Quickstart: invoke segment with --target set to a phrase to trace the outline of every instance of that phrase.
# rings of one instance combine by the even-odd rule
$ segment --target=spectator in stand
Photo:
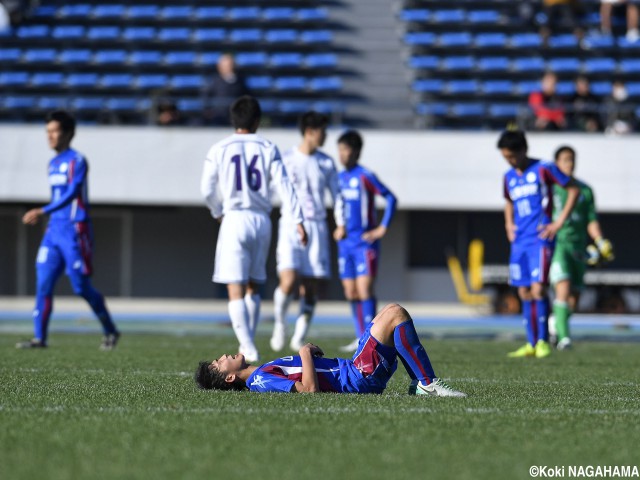
[[[172,126],[179,125],[183,122],[179,111],[175,102],[166,98],[165,100],[160,101],[157,107],[156,125],[161,126]]]
[[[205,104],[203,120],[205,124],[223,125],[226,126],[230,123],[230,115],[229,110],[231,105],[237,98],[250,93],[246,85],[244,78],[236,72],[234,57],[230,54],[223,54],[218,61],[217,66],[217,73],[203,91],[203,95]]]
[[[640,40],[639,17],[638,0],[601,0],[600,14],[601,20],[601,32],[606,35],[612,35],[612,24],[611,19],[613,6],[623,5],[626,4],[626,10],[627,30],[626,37],[629,42],[635,42]]]
[[[556,93],[557,77],[553,72],[546,72],[543,76],[541,82],[541,90],[530,93],[528,103],[535,117],[534,126],[534,130],[545,131],[553,131],[562,130],[567,127],[567,122],[565,112],[565,108],[561,99]]]
[[[635,118],[632,105],[627,102],[628,98],[628,94],[625,84],[620,80],[615,80],[612,85],[612,90],[610,95],[605,101],[605,105],[606,127],[605,132],[608,134],[626,134],[630,133],[634,130]]]
[[[570,28],[580,43],[584,35],[584,31],[578,21],[578,17],[582,11],[578,0],[543,0],[543,11],[546,16],[546,20],[541,24],[540,35],[544,44],[546,45],[550,36],[561,33],[564,28]]]
[[[575,79],[575,93],[571,99],[570,124],[573,129],[585,132],[595,132],[602,131],[602,125],[600,119],[600,98],[591,92],[590,83],[587,77],[580,75]]]

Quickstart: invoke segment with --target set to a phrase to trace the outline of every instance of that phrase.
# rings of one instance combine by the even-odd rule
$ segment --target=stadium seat
[[[446,57],[442,59],[442,69],[448,71],[456,71],[456,72],[472,70],[475,66],[475,61],[474,57],[470,56],[455,56],[451,57]]]
[[[433,12],[431,20],[435,23],[448,23],[461,23],[465,21],[466,15],[464,10],[460,9],[454,10],[437,10]]]
[[[548,46],[553,49],[574,49],[578,48],[578,41],[573,34],[565,34],[551,37],[548,42]]]
[[[5,98],[3,104],[3,108],[9,110],[20,110],[20,111],[33,108],[36,104],[36,100],[35,97],[29,96],[10,96]]]
[[[66,97],[54,96],[46,96],[38,98],[36,105],[36,108],[46,111],[61,109],[66,109],[68,104],[68,100]]]
[[[42,19],[46,18],[51,19],[56,16],[58,12],[58,8],[53,5],[42,5],[37,7],[35,11],[31,15],[33,18]]]
[[[25,86],[29,81],[29,74],[25,72],[0,72],[0,87]]]
[[[96,26],[88,28],[90,29],[87,32],[87,38],[91,40],[108,41],[115,41],[119,39],[121,32],[119,27],[115,26]]]
[[[35,87],[46,87],[57,86],[63,83],[64,77],[63,73],[53,72],[41,72],[39,73],[35,73],[31,78],[31,85]]]
[[[518,116],[519,112],[522,107],[517,104],[493,104],[489,106],[489,116],[497,118],[514,118]]]
[[[581,67],[581,63],[578,59],[573,57],[574,58],[553,58],[548,62],[547,66],[550,71],[560,74],[565,73],[576,74],[580,71]]]
[[[583,68],[585,73],[590,75],[597,74],[604,74],[611,75],[615,73],[617,66],[617,64],[615,60],[611,58],[594,58],[585,60]]]
[[[421,103],[416,106],[416,114],[423,116],[443,116],[447,115],[449,110],[449,106],[447,103],[439,102]]]
[[[158,39],[162,41],[171,42],[185,42],[189,40],[192,33],[191,29],[187,28],[180,28],[172,27],[170,28],[163,28],[159,30],[158,35]]]
[[[617,43],[618,47],[623,49],[626,50],[633,50],[640,49],[640,40],[638,41],[631,42],[627,40],[627,38],[623,36],[618,38]]]
[[[106,100],[105,106],[108,111],[119,112],[133,112],[150,110],[151,104],[151,99],[140,99],[129,97],[123,97],[121,98],[111,98]]]
[[[625,59],[621,59],[619,63],[619,68],[621,73],[628,74],[633,74],[640,73],[640,59],[630,58]]]
[[[412,22],[421,23],[428,22],[431,17],[431,12],[426,9],[405,9],[400,12],[400,17],[402,21],[407,22]]]
[[[89,4],[73,4],[69,5],[64,5],[58,10],[57,14],[60,18],[69,19],[86,19],[90,14],[93,7]]]
[[[299,114],[304,113],[310,109],[312,105],[310,101],[302,100],[285,100],[280,102],[279,101],[277,108],[279,112],[286,114]]]
[[[82,38],[85,36],[86,30],[84,26],[78,25],[74,25],[70,26],[58,26],[53,28],[51,35],[54,39],[65,40],[77,40]]]
[[[22,26],[17,29],[16,34],[17,38],[24,39],[40,39],[47,38],[50,33],[50,28],[45,25],[33,25],[31,26]]]
[[[135,42],[143,41],[147,41],[154,40],[156,36],[157,32],[155,28],[151,27],[128,27],[124,29],[122,36],[124,40]]]
[[[206,52],[208,53],[204,53],[200,54],[199,59],[199,64],[205,66],[215,66],[218,62],[221,55],[220,53],[216,52]]]
[[[414,56],[409,59],[409,66],[414,69],[420,69],[433,70],[437,69],[440,63],[440,58],[436,56]]]
[[[492,10],[473,10],[468,12],[467,17],[467,21],[473,24],[489,24],[494,25],[500,22],[500,15],[498,11]]]
[[[433,33],[429,32],[419,32],[415,33],[406,33],[403,40],[405,44],[411,46],[433,46],[437,40],[437,36]]]
[[[31,49],[25,51],[22,60],[26,63],[51,63],[56,61],[57,53],[56,49]]]
[[[543,72],[546,68],[546,64],[543,58],[537,57],[527,57],[523,58],[517,58],[513,60],[512,65],[513,72],[532,74],[539,74]]]
[[[239,67],[265,67],[268,61],[268,57],[266,53],[262,52],[246,52],[242,53],[238,53],[235,57],[236,65]]]
[[[476,80],[453,80],[448,83],[446,89],[446,93],[453,95],[465,95],[474,94],[479,91],[479,82]]]
[[[208,42],[223,42],[226,38],[226,31],[221,28],[204,28],[200,29],[196,29],[194,33],[194,41],[199,43]]]
[[[527,80],[525,81],[521,81],[516,84],[516,93],[522,96],[527,96],[536,91],[540,91],[540,81],[535,81]]]
[[[454,103],[451,107],[450,112],[452,116],[457,117],[480,117],[485,115],[485,105],[481,103]]]
[[[300,42],[304,44],[327,44],[333,42],[333,33],[328,30],[309,30],[307,31],[303,31],[300,35]]]
[[[629,96],[629,97],[634,98],[640,97],[640,82],[628,82],[626,85],[627,92]]]
[[[514,89],[514,85],[512,81],[508,80],[490,80],[484,82],[482,86],[482,90],[485,95],[508,95],[512,94]]]
[[[456,48],[466,47],[470,47],[472,43],[473,38],[471,34],[467,32],[458,32],[454,33],[444,33],[439,36],[438,42],[441,47],[445,48],[458,47]]]
[[[588,35],[584,38],[582,42],[582,46],[587,49],[607,49],[615,47],[615,42],[614,37],[607,35],[603,35],[597,34],[595,35]]]
[[[160,51],[135,51],[130,54],[129,59],[129,63],[136,65],[157,65],[162,61],[163,57]]]
[[[311,109],[318,112],[326,114],[344,113],[345,109],[345,105],[343,102],[327,101],[317,101],[312,104]]]
[[[253,21],[258,19],[261,15],[261,9],[258,7],[234,7],[227,10],[227,16],[233,21]]]
[[[92,54],[91,50],[83,49],[70,49],[61,51],[58,60],[61,64],[70,65],[82,64],[89,63],[92,58]]]
[[[271,55],[270,63],[272,67],[298,67],[302,64],[303,60],[303,55],[299,53],[275,53]]]
[[[537,33],[522,33],[512,35],[510,42],[511,47],[517,49],[536,49],[540,48],[542,43],[540,37]]]
[[[0,48],[0,63],[13,63],[19,61],[22,55],[22,51],[18,48]]]
[[[102,110],[105,102],[104,98],[100,97],[77,97],[70,102],[71,110],[82,111],[95,111]]]
[[[123,50],[102,50],[96,52],[93,59],[94,63],[101,65],[111,65],[124,64],[127,60],[127,52]]]
[[[204,108],[204,102],[200,99],[186,99],[182,98],[177,101],[176,105],[178,110],[182,112],[195,112],[200,113]]]
[[[201,21],[204,20],[221,20],[225,18],[226,14],[226,8],[218,6],[212,6],[208,7],[200,7],[195,9],[194,15],[196,19]]]
[[[336,67],[338,63],[338,59],[336,54],[330,53],[318,53],[316,54],[308,54],[305,59],[304,64],[309,68],[332,68]]]
[[[259,29],[235,29],[230,31],[229,36],[229,41],[236,43],[247,43],[260,42],[262,39],[262,31]]]
[[[506,72],[510,67],[510,63],[508,57],[486,57],[480,58],[477,62],[477,67],[479,71],[484,72]]]
[[[294,76],[292,77],[280,77],[275,79],[273,83],[273,89],[280,91],[299,91],[307,89],[307,81],[304,77]]]
[[[593,94],[598,96],[603,97],[607,96],[611,94],[612,84],[610,81],[599,81],[597,82],[592,82],[590,85],[590,89]]]
[[[309,89],[313,92],[336,92],[342,90],[343,86],[342,81],[339,77],[319,77],[313,78],[309,81]]]
[[[569,96],[574,94],[575,92],[575,85],[573,81],[562,81],[557,83],[556,87],[556,91],[558,95],[563,96]]]
[[[502,33],[480,33],[476,35],[474,43],[477,48],[505,48],[508,42],[508,38],[506,34]]]
[[[412,91],[420,93],[428,93],[437,94],[441,93],[444,89],[445,85],[444,81],[440,79],[424,79],[414,81],[412,85]]]
[[[95,87],[98,82],[99,78],[97,74],[93,73],[72,73],[67,76],[65,84],[71,88],[91,88]]]
[[[191,18],[193,14],[193,8],[190,6],[164,6],[160,11],[159,17],[163,20],[169,21],[174,20],[186,20]]]
[[[131,86],[133,82],[133,76],[130,74],[107,74],[102,76],[100,80],[99,85],[104,88],[127,88]]]
[[[174,66],[179,65],[192,65],[196,63],[197,57],[196,53],[191,51],[176,51],[172,52],[168,52],[164,57],[164,63],[168,65]]]
[[[271,89],[273,85],[273,81],[271,77],[267,76],[250,76],[246,80],[247,87],[251,90],[267,90]]]
[[[278,29],[276,30],[268,30],[265,34],[265,41],[269,43],[295,43],[298,39],[298,32],[293,29]]]
[[[160,8],[156,5],[133,5],[128,8],[127,13],[127,17],[131,19],[141,20],[154,19],[159,16],[160,12]]]
[[[322,8],[302,8],[297,11],[296,17],[298,21],[305,22],[322,22],[328,19],[328,14],[326,10]]]
[[[137,88],[144,89],[163,88],[168,86],[169,79],[167,75],[163,74],[144,74],[137,77],[134,84]]]
[[[265,8],[262,13],[262,18],[267,21],[290,21],[294,19],[295,9],[288,7],[271,7],[269,8]]]
[[[126,12],[125,5],[115,4],[96,5],[92,12],[92,16],[97,19],[118,19],[124,17]]]

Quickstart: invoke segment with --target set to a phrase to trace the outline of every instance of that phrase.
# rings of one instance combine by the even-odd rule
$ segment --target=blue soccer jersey
[[[51,220],[74,222],[84,222],[89,220],[88,188],[87,183],[88,165],[84,157],[74,149],[67,149],[52,159],[49,163],[48,177],[51,188],[52,198],[51,202],[43,208],[44,212],[50,215]]]
[[[553,193],[553,184],[558,184],[564,187],[571,179],[560,171],[554,163],[532,160],[529,166],[520,174],[515,168],[510,169],[504,176],[504,197],[512,202],[514,207],[514,223],[516,227],[516,237],[514,243],[525,244],[537,242],[541,227],[551,223],[553,207],[552,197]]]

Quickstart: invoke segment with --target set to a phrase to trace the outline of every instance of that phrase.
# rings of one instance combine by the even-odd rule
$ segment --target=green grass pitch
[[[22,337],[11,335],[0,336],[0,479],[189,479],[194,478],[317,479],[527,479],[531,465],[640,465],[640,419],[640,349],[633,343],[578,343],[573,352],[560,352],[545,360],[509,360],[504,355],[518,343],[480,340],[426,340],[426,345],[437,373],[470,396],[466,399],[427,398],[406,396],[408,377],[400,365],[385,394],[364,396],[325,394],[310,395],[203,392],[196,389],[191,378],[198,360],[233,351],[236,343],[228,336],[125,335],[115,352],[98,352],[99,336],[82,334],[54,334],[47,351],[17,351],[13,344]],[[318,342],[329,356],[338,356],[337,346],[346,342],[346,338],[328,338]],[[264,335],[258,342],[266,356],[271,357]]]

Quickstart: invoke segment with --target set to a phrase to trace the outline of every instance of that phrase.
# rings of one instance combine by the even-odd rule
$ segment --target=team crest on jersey
[[[67,172],[68,168],[68,164],[66,163],[62,163],[59,168],[59,170],[62,174],[63,173]]]
[[[251,386],[257,386],[261,388],[265,388],[266,384],[267,382],[268,384],[268,380],[266,380],[260,375],[256,375],[254,378],[253,383],[252,381]]]
[[[349,186],[352,188],[354,188],[358,187],[358,183],[359,183],[357,178],[353,177],[354,178],[351,178],[349,182]]]
[[[516,182],[516,180],[517,179],[513,178],[509,181],[509,186],[511,187],[515,186]]]
[[[526,177],[526,181],[529,183],[533,183],[536,182],[537,178],[536,174],[533,172],[529,172]]]

